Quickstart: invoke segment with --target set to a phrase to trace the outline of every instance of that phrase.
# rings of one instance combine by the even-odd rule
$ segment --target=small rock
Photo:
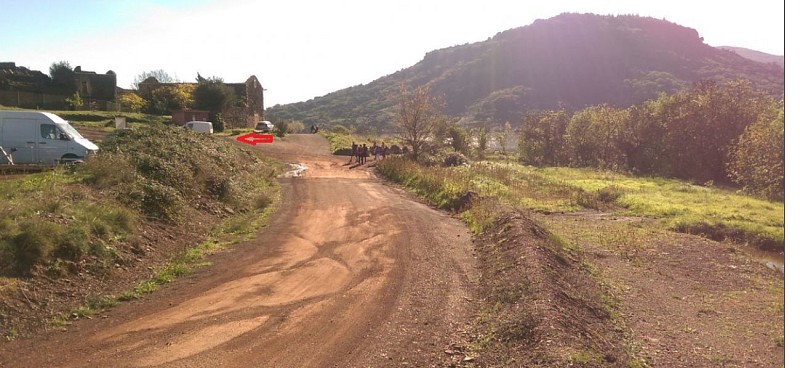
[[[475,361],[475,358],[471,356],[467,356],[461,361],[466,362],[471,362]]]

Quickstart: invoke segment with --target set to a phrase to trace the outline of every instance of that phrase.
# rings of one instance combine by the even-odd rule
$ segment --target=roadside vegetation
[[[26,304],[33,284],[42,289],[61,288],[59,280],[78,279],[67,284],[77,287],[76,294],[85,296],[75,307],[75,300],[51,300],[56,306],[48,309],[67,318],[138,296],[202,264],[202,255],[232,242],[243,240],[261,225],[280,195],[274,180],[282,168],[280,164],[215,137],[155,124],[115,132],[102,141],[99,153],[85,164],[0,181],[0,299],[0,325],[7,329],[4,335],[12,338],[16,330],[31,327],[13,317],[16,310]],[[131,288],[128,272],[149,280]],[[57,307],[76,308],[78,312],[63,314]]]
[[[648,367],[651,352],[643,351],[628,328],[622,315],[619,286],[588,260],[582,241],[595,241],[634,265],[642,262],[640,253],[649,246],[644,239],[656,232],[678,231],[775,250],[783,250],[783,204],[738,194],[731,190],[694,185],[680,180],[636,177],[598,169],[560,168],[536,168],[515,163],[481,161],[456,167],[426,166],[405,157],[391,157],[376,164],[378,171],[387,178],[403,185],[436,207],[456,212],[476,235],[475,243],[482,277],[479,286],[482,301],[472,348],[481,355],[483,364],[502,366],[584,366],[588,367],[611,366]],[[602,215],[606,218],[637,218],[634,225],[609,228],[586,224],[585,234],[576,239],[575,220],[568,214]],[[535,220],[534,214],[563,216],[543,216],[550,221]],[[747,305],[747,300],[736,300],[737,305]]]
[[[726,189],[706,187],[674,179],[642,178],[596,169],[564,168],[535,168],[514,163],[476,162],[468,166],[450,167],[424,166],[405,157],[393,157],[378,163],[379,172],[388,178],[402,184],[440,208],[451,210],[458,209],[470,192],[477,198],[490,198],[495,202],[541,212],[571,212],[590,210],[612,212],[620,216],[638,216],[652,218],[665,229],[702,235],[717,240],[728,239],[771,250],[784,250],[784,204],[751,197]],[[467,218],[477,215],[468,210],[464,214]],[[478,229],[486,225],[475,223]]]
[[[376,164],[381,175],[408,188],[438,208],[458,213],[477,236],[483,303],[475,347],[489,364],[536,366],[601,366],[613,363],[631,367],[649,367],[647,358],[627,331],[620,313],[617,287],[589,262],[580,243],[563,226],[569,226],[570,215],[636,219],[636,224],[619,233],[592,234],[587,239],[597,239],[612,252],[619,252],[628,262],[642,262],[637,253],[645,247],[635,226],[700,235],[713,240],[740,244],[768,251],[784,252],[783,104],[739,82],[720,85],[703,81],[690,90],[660,97],[626,110],[597,105],[572,113],[563,110],[530,112],[516,130],[512,128],[466,130],[437,113],[435,104],[418,102],[429,98],[425,89],[403,93],[406,111],[433,110],[397,118],[406,144],[417,142],[411,155],[391,157]],[[510,156],[511,140],[518,149]],[[545,215],[547,220],[534,221],[536,215]],[[544,342],[552,342],[552,348],[542,348]],[[585,338],[577,341],[570,337],[576,334]]]

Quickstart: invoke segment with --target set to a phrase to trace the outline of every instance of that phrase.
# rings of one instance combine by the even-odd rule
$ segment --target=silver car
[[[256,124],[256,125],[254,129],[254,132],[259,133],[270,132],[273,128],[274,126],[271,122],[267,121],[261,121]]]

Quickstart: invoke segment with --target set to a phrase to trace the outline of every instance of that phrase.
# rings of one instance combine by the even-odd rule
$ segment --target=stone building
[[[65,99],[77,91],[84,102],[83,108],[90,108],[102,110],[115,110],[117,93],[116,74],[112,71],[103,74],[87,71],[82,71],[80,66],[73,69],[73,79],[74,85],[61,85],[53,82],[50,77],[40,71],[32,70],[17,65],[13,62],[0,62],[0,105],[28,108],[59,109],[67,109]]]
[[[263,87],[254,75],[248,78],[244,83],[228,83],[227,85],[232,87],[236,93],[237,97],[241,98],[241,103],[237,104],[223,113],[223,117],[227,125],[231,127],[248,128],[254,127],[257,122],[263,120],[264,109],[263,100]]]
[[[94,104],[99,108],[105,110],[111,110],[115,109],[116,95],[116,74],[110,70],[104,74],[100,74],[90,71],[82,71],[80,66],[74,67],[75,88],[83,100],[88,104]]]
[[[225,85],[232,87],[237,97],[237,102],[233,106],[222,112],[223,119],[227,127],[234,128],[253,128],[258,121],[263,120],[264,107],[263,102],[263,88],[256,76],[252,75],[244,83],[225,83]],[[161,83],[153,77],[150,77],[138,84],[138,92],[141,97],[151,96],[153,91],[161,87],[176,84],[197,84],[195,83]],[[173,115],[173,119],[176,124],[181,120],[185,120],[186,114],[178,111]]]

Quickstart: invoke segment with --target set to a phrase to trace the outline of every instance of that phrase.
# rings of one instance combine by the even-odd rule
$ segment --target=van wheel
[[[66,154],[61,157],[60,162],[62,164],[70,164],[81,163],[83,162],[77,155],[73,154],[69,153],[71,154]]]

